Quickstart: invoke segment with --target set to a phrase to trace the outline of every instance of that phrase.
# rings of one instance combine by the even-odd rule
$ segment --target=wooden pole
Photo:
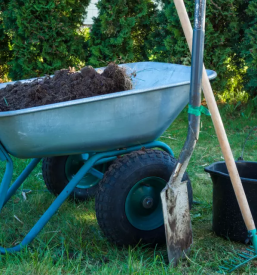
[[[226,164],[237,199],[243,218],[248,230],[252,230],[255,229],[255,225],[243,187],[237,169],[235,162],[229,143],[223,124],[209,80],[204,66],[203,65],[202,86],[203,90],[211,115],[215,129],[220,145]],[[184,33],[190,50],[192,53],[192,41],[193,33],[192,28],[183,0],[174,0],[175,5],[177,10]]]

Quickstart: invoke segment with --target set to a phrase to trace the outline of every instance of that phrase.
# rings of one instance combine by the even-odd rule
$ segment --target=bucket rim
[[[229,174],[227,173],[222,172],[218,171],[217,171],[213,169],[214,165],[219,164],[224,164],[226,165],[225,161],[221,161],[213,163],[208,166],[204,168],[204,171],[210,174],[214,174],[223,176],[227,178],[230,178]],[[255,183],[257,183],[257,179],[246,178],[244,177],[240,177],[241,180],[248,181]],[[257,162],[253,161],[243,161],[239,160],[241,161],[235,161],[235,163],[252,163],[257,164]]]

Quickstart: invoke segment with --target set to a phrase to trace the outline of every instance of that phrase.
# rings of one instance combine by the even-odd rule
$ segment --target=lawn
[[[94,200],[83,203],[65,202],[39,235],[28,247],[18,254],[9,254],[1,256],[0,267],[1,274],[107,274],[214,274],[222,260],[229,257],[235,249],[242,249],[245,245],[230,242],[218,237],[211,231],[212,221],[212,183],[210,177],[204,171],[204,166],[223,159],[210,117],[202,116],[200,138],[188,168],[188,173],[192,182],[195,200],[201,203],[193,206],[191,212],[194,240],[191,253],[187,259],[181,260],[176,268],[168,267],[167,262],[166,246],[153,248],[146,246],[140,246],[128,248],[118,248],[114,245],[106,241],[98,226],[94,210]],[[54,196],[47,191],[43,181],[40,164],[30,177],[24,182],[22,189],[33,190],[27,196],[27,200],[24,200],[20,190],[10,201],[2,211],[0,223],[1,225],[0,242],[7,247],[18,244],[54,199]],[[235,158],[240,157],[242,144],[252,126],[257,125],[257,116],[253,115],[248,118],[244,118],[239,114],[233,117],[226,114],[223,107],[222,114],[228,136]],[[187,133],[187,114],[185,109],[160,139],[170,145],[177,157],[182,147]],[[250,137],[245,149],[245,160],[257,160],[257,145],[256,140],[257,132]],[[257,259],[239,270],[234,274],[251,273],[257,273]],[[16,177],[30,160],[15,160]],[[0,170],[2,176],[5,166],[1,163]]]

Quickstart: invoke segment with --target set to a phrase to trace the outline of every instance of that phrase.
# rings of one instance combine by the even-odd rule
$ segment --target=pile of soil
[[[12,85],[10,84],[0,90],[0,111],[7,111],[16,110],[45,105],[54,103],[67,101],[84,98],[123,91],[132,89],[132,83],[131,78],[127,75],[126,70],[111,62],[101,74],[97,72],[90,66],[82,68],[80,72],[76,72],[72,68],[56,71],[53,77],[47,76],[43,78],[37,79],[29,83],[25,83],[17,82]]]

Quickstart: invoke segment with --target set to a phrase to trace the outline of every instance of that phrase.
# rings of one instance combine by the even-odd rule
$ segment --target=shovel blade
[[[180,258],[185,257],[185,253],[188,254],[190,250],[190,247],[193,241],[192,233],[192,229],[189,208],[188,196],[187,189],[187,182],[183,182],[178,184],[174,184],[172,187],[166,186],[161,193],[164,220],[166,239],[167,247],[169,262],[174,266],[176,266]]]

